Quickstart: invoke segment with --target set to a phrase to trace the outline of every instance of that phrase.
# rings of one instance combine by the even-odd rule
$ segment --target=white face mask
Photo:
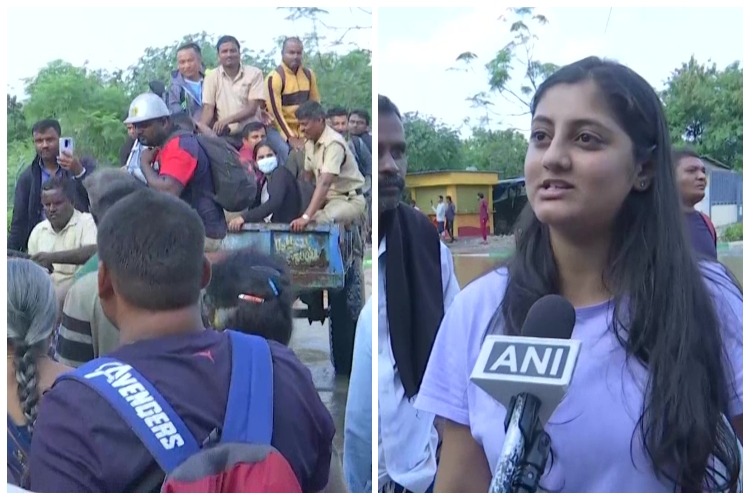
[[[269,174],[275,170],[278,166],[278,162],[277,157],[269,157],[258,160],[257,164],[260,171],[265,174]]]

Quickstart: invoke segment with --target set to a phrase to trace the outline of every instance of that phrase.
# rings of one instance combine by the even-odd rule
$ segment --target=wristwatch
[[[305,212],[302,216],[302,220],[303,219],[307,221],[311,220],[310,219],[310,218]]]

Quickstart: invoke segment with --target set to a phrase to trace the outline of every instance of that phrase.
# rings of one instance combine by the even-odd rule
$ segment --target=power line
[[[614,8],[610,7],[606,23],[605,27],[604,34],[606,34],[612,11],[612,9]]]

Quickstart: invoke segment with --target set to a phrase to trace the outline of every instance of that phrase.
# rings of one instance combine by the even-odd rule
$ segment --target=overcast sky
[[[414,9],[380,8],[378,12],[378,91],[390,97],[403,112],[416,111],[433,116],[452,126],[460,126],[467,116],[480,117],[479,113],[471,110],[465,98],[488,89],[486,71],[483,66],[510,40],[509,24],[498,20],[505,8],[448,8]],[[742,58],[742,8],[620,8],[607,8],[573,8],[537,9],[549,19],[549,24],[537,32],[539,36],[535,51],[537,59],[562,65],[593,55],[614,59],[632,68],[657,88],[662,88],[670,73],[694,54],[699,62],[715,61],[722,68]],[[445,71],[454,65],[455,57],[467,50],[479,55],[473,73]],[[503,126],[528,131],[530,119],[526,117],[505,117]],[[504,106],[499,109],[504,115],[517,114],[521,109],[499,98],[494,101]]]
[[[50,61],[62,59],[75,65],[81,65],[88,60],[91,68],[124,69],[135,64],[146,48],[170,45],[188,34],[205,32],[218,36],[229,34],[235,36],[243,46],[257,50],[274,49],[277,36],[301,36],[312,31],[312,22],[304,19],[294,22],[284,20],[289,11],[273,8],[225,7],[221,9],[211,8],[110,8],[38,8],[8,8],[7,39],[10,44],[19,43],[24,47],[7,52],[7,82],[9,94],[23,93],[23,79],[34,75]],[[372,27],[371,9],[352,8],[326,8],[329,14],[320,16],[321,21],[332,28],[344,28],[356,26]],[[367,49],[371,49],[372,29],[350,30],[343,41]],[[329,29],[319,24],[318,33],[332,41],[342,36],[345,30]],[[346,45],[335,50],[349,51],[353,46]]]

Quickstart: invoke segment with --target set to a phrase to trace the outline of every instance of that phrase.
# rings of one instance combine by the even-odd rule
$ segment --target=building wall
[[[719,227],[733,224],[738,221],[738,206],[735,204],[725,204],[712,206],[709,217],[710,217],[715,227]]]
[[[483,192],[488,200],[492,200],[492,190],[498,179],[497,173],[487,172],[444,172],[426,173],[407,175],[406,184],[411,197],[415,200],[418,208],[424,213],[430,216],[431,220],[435,220],[430,201],[437,203],[438,195],[451,196],[457,208],[456,218],[454,222],[454,236],[459,237],[477,237],[482,234],[479,225],[477,192]],[[493,223],[492,212],[490,212],[489,233],[493,232]],[[492,203],[489,210],[492,211]]]
[[[742,221],[742,175],[716,166],[704,160],[707,168],[707,183],[706,194],[703,200],[695,205],[695,209],[709,215],[713,223],[717,227],[725,226]]]

